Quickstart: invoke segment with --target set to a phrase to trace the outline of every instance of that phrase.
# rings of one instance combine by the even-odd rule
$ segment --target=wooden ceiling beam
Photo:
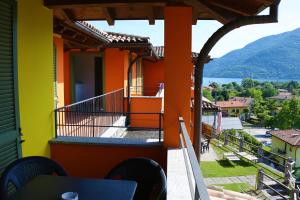
[[[150,7],[148,16],[150,17],[148,17],[149,25],[155,25],[155,13],[154,15],[155,11],[153,7]]]
[[[204,11],[210,14],[215,17],[218,21],[224,24],[225,24],[231,20],[227,18],[220,13],[219,13],[210,7],[207,3],[200,0],[184,0],[184,4],[185,3],[194,7],[199,9],[200,10]]]
[[[114,19],[115,15],[114,9],[112,8],[106,7],[102,7],[102,10],[105,16],[106,20],[109,26],[110,24],[110,26],[114,25],[115,21]]]
[[[225,0],[227,1],[219,0],[210,0],[209,3],[210,4],[227,10],[233,12],[237,13],[244,16],[248,16],[254,13],[256,14],[257,10],[254,8],[253,7],[251,8],[249,4],[249,6],[245,6],[245,5],[240,3],[235,0]]]
[[[70,24],[74,22],[75,21],[76,21],[72,11],[69,9],[60,9],[61,15],[63,16],[64,20],[64,22]]]
[[[102,1],[96,0],[44,0],[44,5],[49,8],[61,8],[59,9],[67,8],[72,9],[70,8],[83,7],[87,7],[85,6],[94,7],[100,6],[107,7],[127,7],[131,5],[136,6],[163,6],[167,4],[167,0],[153,0],[155,1],[149,0],[140,0],[136,2],[128,2],[128,0],[100,0]]]
[[[99,46],[97,45],[90,45],[83,43],[79,41],[76,41],[65,36],[62,37],[65,43],[66,41],[70,46],[74,46],[74,45],[79,47],[86,48],[96,48]]]

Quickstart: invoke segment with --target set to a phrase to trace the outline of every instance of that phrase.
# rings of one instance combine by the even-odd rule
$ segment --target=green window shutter
[[[1,0],[0,3],[0,72],[0,175],[4,169],[7,165],[21,156],[20,140],[19,127],[19,119],[17,87],[17,78],[16,51],[16,1],[12,0]]]

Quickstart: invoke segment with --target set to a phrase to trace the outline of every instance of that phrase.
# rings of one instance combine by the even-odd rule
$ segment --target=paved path
[[[204,178],[204,181],[206,185],[222,184],[239,183],[247,183],[252,186],[255,186],[256,179],[256,175],[250,175],[248,176],[242,176],[226,177],[222,177],[208,178]]]
[[[205,153],[201,154],[201,161],[214,161],[219,160],[218,156],[217,155],[211,145],[210,144],[209,153],[207,150]]]

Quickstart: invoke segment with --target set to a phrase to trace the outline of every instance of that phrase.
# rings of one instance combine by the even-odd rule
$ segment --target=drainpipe
[[[140,58],[143,56],[138,55],[132,60],[131,61],[132,55],[132,53],[130,53],[130,61],[127,73],[127,113],[130,113],[130,97],[131,99],[130,92],[130,79],[129,79],[132,74],[132,67],[135,62]],[[130,124],[130,114],[128,114],[128,116],[126,118],[126,126],[129,126]]]
[[[228,33],[237,28],[248,25],[256,24],[273,23],[278,22],[278,7],[281,0],[276,0],[275,3],[270,6],[269,15],[247,16],[239,18],[228,23],[223,26],[216,31],[207,41],[201,50],[198,56],[195,68],[195,87],[194,91],[195,105],[194,124],[195,122],[194,133],[194,146],[197,158],[200,163],[200,137],[202,134],[202,106],[201,108],[202,102],[202,94],[203,72],[204,66],[206,59],[209,54],[211,50],[220,39]]]

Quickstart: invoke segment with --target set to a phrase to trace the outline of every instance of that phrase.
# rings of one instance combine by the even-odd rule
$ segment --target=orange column
[[[65,103],[66,105],[71,104],[71,91],[70,68],[70,53],[69,51],[64,53],[64,83],[65,81],[64,87],[64,91]]]
[[[165,13],[165,61],[164,59],[165,67],[164,71],[165,81],[164,113],[164,143],[165,147],[179,147],[179,126],[178,117],[182,116],[190,133],[190,107],[191,87],[190,83],[191,79],[192,64],[191,59],[191,49],[192,27],[192,7],[181,7],[171,6],[165,8],[164,15]]]
[[[111,48],[109,49],[105,49],[105,93],[111,92],[118,89],[124,88],[124,77],[127,72],[125,72],[125,65],[127,65],[128,61],[128,55],[126,51],[120,51],[119,49],[115,48]]]
[[[57,53],[56,61],[57,75],[56,73],[57,83],[57,87],[58,105],[56,106],[61,107],[65,105],[64,92],[64,46],[63,39],[59,37],[54,36],[54,38],[53,38],[56,48],[56,55]]]

